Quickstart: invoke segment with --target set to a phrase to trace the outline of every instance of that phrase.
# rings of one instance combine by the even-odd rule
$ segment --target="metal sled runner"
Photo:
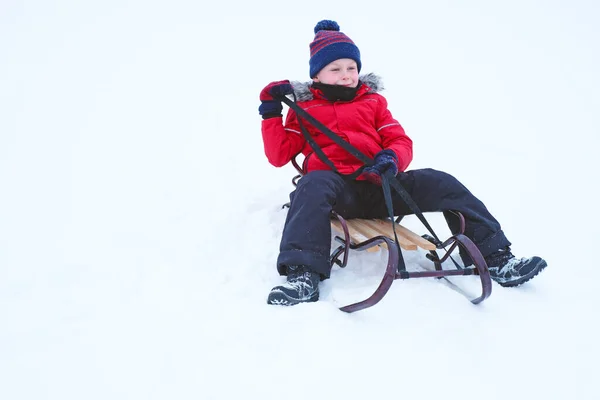
[[[332,253],[330,258],[331,266],[335,264],[343,268],[347,265],[350,250],[367,251],[381,245],[388,248],[388,259],[386,269],[382,280],[375,292],[368,298],[362,301],[341,307],[340,311],[353,312],[370,307],[378,303],[386,295],[395,279],[427,278],[442,278],[450,276],[480,275],[482,290],[481,296],[470,300],[475,304],[479,304],[491,295],[492,288],[491,279],[484,259],[479,250],[469,238],[464,235],[464,219],[461,214],[457,213],[461,221],[461,232],[454,235],[444,242],[436,246],[431,238],[424,238],[395,222],[400,251],[393,238],[392,221],[377,219],[372,220],[356,219],[346,220],[335,212],[332,221],[332,228],[344,236],[335,236],[335,240],[341,244]],[[418,271],[410,272],[400,268],[401,251],[417,250],[421,248],[429,252],[427,256],[433,263],[435,269],[430,271]],[[459,245],[473,260],[473,267],[461,268],[456,264],[456,269],[443,269],[442,264]],[[442,258],[438,256],[437,249],[444,252]]]

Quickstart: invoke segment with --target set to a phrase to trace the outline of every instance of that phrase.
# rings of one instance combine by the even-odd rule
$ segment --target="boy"
[[[276,167],[285,166],[299,151],[305,155],[303,167],[304,175],[290,196],[290,207],[284,227],[277,265],[280,275],[287,275],[287,282],[272,289],[268,297],[268,304],[291,305],[319,300],[318,283],[329,277],[331,268],[329,261],[331,241],[330,218],[332,209],[345,218],[385,218],[387,214],[381,186],[381,176],[391,171],[411,196],[422,212],[442,211],[452,232],[458,231],[458,220],[450,210],[461,212],[466,220],[465,233],[478,247],[487,262],[491,277],[502,286],[517,286],[531,279],[548,265],[541,257],[517,258],[510,252],[510,244],[498,222],[471,192],[450,174],[430,169],[406,171],[412,159],[412,142],[387,108],[387,100],[377,92],[382,88],[378,77],[372,74],[359,77],[361,62],[359,49],[350,38],[343,33],[335,21],[324,20],[315,25],[315,37],[310,46],[310,83],[272,82],[261,91],[259,112],[262,116],[262,133],[266,157]],[[315,154],[304,138],[296,113],[290,109],[283,125],[281,102],[276,98],[294,93],[298,105],[331,130],[365,154],[374,159],[374,165],[359,171],[363,164],[306,121],[304,126],[337,171],[333,171],[328,164]],[[397,193],[393,193],[394,215],[406,215],[412,213]],[[471,260],[463,256],[464,265],[471,265]]]

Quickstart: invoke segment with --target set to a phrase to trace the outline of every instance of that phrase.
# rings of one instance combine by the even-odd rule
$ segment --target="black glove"
[[[387,171],[391,171],[395,177],[398,172],[398,158],[394,151],[387,149],[377,153],[374,158],[374,165],[364,168],[361,175],[367,180],[376,184],[381,185],[381,178]]]

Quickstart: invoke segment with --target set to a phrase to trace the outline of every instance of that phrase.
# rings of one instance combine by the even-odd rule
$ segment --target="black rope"
[[[310,134],[304,125],[301,119],[297,118],[303,135],[319,159],[325,163],[331,170],[346,178],[351,179],[356,179],[362,172],[365,166],[360,167],[358,170],[351,174],[343,174],[339,172],[333,163],[325,154],[321,148]]]
[[[384,198],[389,217],[392,224],[392,228],[399,258],[398,266],[397,267],[398,271],[405,271],[406,268],[399,242],[395,226],[394,215],[392,203],[392,199],[390,185],[390,178],[391,172],[387,172],[382,175],[382,187],[384,195]]]

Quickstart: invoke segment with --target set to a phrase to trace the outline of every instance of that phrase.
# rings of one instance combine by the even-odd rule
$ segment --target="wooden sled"
[[[444,278],[450,276],[458,276],[479,275],[482,287],[482,292],[480,296],[470,300],[474,304],[479,304],[491,295],[492,285],[487,265],[480,251],[470,239],[464,235],[465,221],[461,213],[455,212],[460,221],[460,231],[443,242],[436,243],[435,239],[427,235],[420,236],[397,222],[394,222],[399,246],[396,245],[391,221],[382,219],[346,219],[332,211],[331,230],[340,233],[333,238],[341,244],[331,252],[330,259],[331,266],[337,265],[343,268],[347,265],[350,250],[363,251],[379,251],[382,247],[388,250],[388,259],[385,273],[379,286],[369,298],[359,302],[340,307],[342,311],[350,313],[370,307],[378,303],[386,295],[395,279],[428,278]],[[433,262],[434,270],[409,272],[405,269],[398,247],[405,251],[415,251],[419,248],[428,251],[427,258]],[[458,246],[471,257],[473,267],[461,267],[455,262],[456,269],[442,269],[442,263],[449,259]],[[302,170],[295,158],[291,162],[300,174],[291,179],[294,187],[302,176]],[[443,256],[437,255],[439,250]]]

